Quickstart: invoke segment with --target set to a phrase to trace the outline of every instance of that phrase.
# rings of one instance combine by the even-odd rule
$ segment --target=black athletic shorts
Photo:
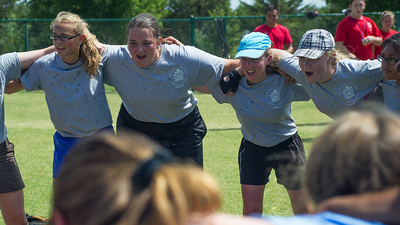
[[[0,194],[14,192],[23,189],[25,186],[20,173],[16,160],[14,156],[14,146],[7,138],[4,142],[0,144]]]
[[[203,148],[202,141],[207,131],[206,126],[197,107],[196,106],[192,112],[182,119],[172,123],[164,123],[144,122],[134,119],[127,111],[124,105],[122,103],[121,108],[118,116],[116,125],[117,127],[117,133],[126,130],[132,130],[146,135],[166,148],[171,150],[175,156],[179,157],[185,161],[193,161],[198,165],[203,166]]]
[[[274,168],[278,183],[284,185],[287,190],[297,190],[302,189],[302,179],[306,163],[306,157],[302,141],[299,135],[296,133],[291,137],[284,141],[272,147],[264,147],[256,145],[248,141],[243,138],[239,151],[238,159],[240,174],[240,183],[248,185],[264,185],[268,183],[271,170]]]

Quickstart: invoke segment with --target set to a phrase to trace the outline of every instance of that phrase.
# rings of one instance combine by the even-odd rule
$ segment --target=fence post
[[[191,46],[195,46],[195,27],[194,22],[195,20],[193,15],[192,14],[190,18],[191,28]]]
[[[29,51],[29,38],[28,25],[28,21],[26,20],[24,21],[25,27],[25,41],[26,51]]]

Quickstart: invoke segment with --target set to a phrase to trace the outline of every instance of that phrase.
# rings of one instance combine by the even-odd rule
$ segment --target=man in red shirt
[[[359,59],[361,60],[374,59],[373,46],[380,46],[382,43],[382,37],[378,27],[372,19],[361,15],[365,9],[366,5],[365,0],[350,0],[350,6],[351,12],[350,16],[344,18],[338,25],[336,31],[335,39],[336,45],[342,45],[346,47],[349,52],[355,55]]]
[[[280,49],[284,50],[284,46],[286,48],[288,52],[293,53],[294,51],[293,42],[290,35],[289,30],[285,27],[277,23],[279,16],[278,10],[273,5],[269,5],[266,10],[265,16],[266,20],[266,24],[263,24],[254,29],[254,32],[260,32],[268,35],[272,42],[273,43],[272,48]]]

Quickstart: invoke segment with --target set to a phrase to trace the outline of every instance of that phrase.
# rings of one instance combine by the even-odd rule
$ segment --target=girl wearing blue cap
[[[208,87],[214,98],[220,103],[230,103],[235,110],[238,119],[241,124],[241,130],[243,137],[238,156],[243,203],[243,214],[262,213],[263,205],[263,195],[272,167],[276,174],[278,183],[284,185],[289,195],[294,213],[309,213],[312,208],[306,199],[301,184],[301,179],[306,161],[302,141],[298,134],[294,119],[291,116],[291,102],[296,101],[308,101],[309,97],[302,87],[296,84],[292,85],[285,84],[285,78],[278,74],[272,73],[271,40],[266,34],[254,32],[243,37],[235,57],[240,59],[242,69],[245,76],[240,81],[236,94],[230,98],[223,94],[218,84]]]

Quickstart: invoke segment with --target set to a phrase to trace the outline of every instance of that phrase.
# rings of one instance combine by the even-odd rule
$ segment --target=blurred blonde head
[[[87,140],[76,147],[69,156],[60,174],[58,184],[55,188],[53,221],[57,224],[57,219],[61,218],[69,224],[80,225],[115,225],[119,224],[146,225],[182,225],[186,223],[190,214],[195,213],[209,213],[220,208],[221,203],[219,186],[214,179],[200,168],[194,165],[172,163],[164,164],[153,173],[148,184],[144,185],[139,184],[133,179],[138,169],[143,167],[143,163],[147,162],[160,152],[165,150],[145,137],[137,134],[120,134],[116,136],[112,134],[104,134]]]

